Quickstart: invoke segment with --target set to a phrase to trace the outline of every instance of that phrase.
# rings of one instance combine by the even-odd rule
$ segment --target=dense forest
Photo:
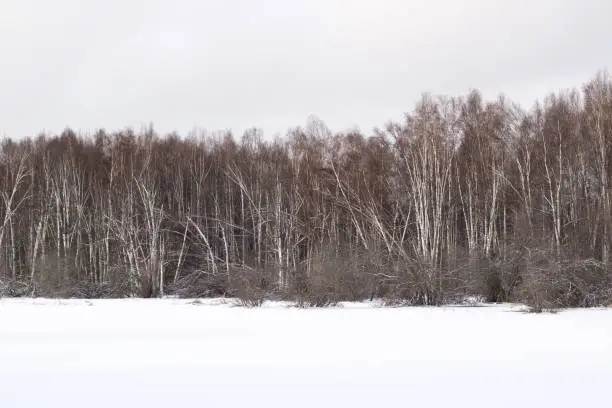
[[[493,302],[519,301],[541,308],[609,304],[612,299],[612,80],[602,72],[579,89],[557,92],[526,110],[502,97],[486,102],[476,90],[462,97],[424,96],[402,122],[390,123],[366,136],[359,132],[333,133],[317,118],[271,141],[255,128],[235,139],[230,132],[186,136],[157,134],[152,127],[138,132],[131,130],[80,135],[69,129],[58,135],[3,140],[0,149],[0,296],[104,297],[177,295],[187,297],[232,296],[254,306],[266,298],[296,299],[301,305],[320,306],[343,300],[384,299],[390,304],[439,304],[457,301],[467,295],[480,295]]]

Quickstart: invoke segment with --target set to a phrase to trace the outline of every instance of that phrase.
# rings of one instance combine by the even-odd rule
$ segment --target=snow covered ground
[[[211,301],[197,304],[184,300],[123,300],[71,301],[24,299],[0,299],[0,407],[116,407],[349,407],[556,407],[602,407],[612,403],[612,309],[566,311],[555,314],[528,314],[508,306],[424,308],[380,308],[364,304],[345,304],[343,308],[302,310],[275,303],[259,309],[246,309]]]

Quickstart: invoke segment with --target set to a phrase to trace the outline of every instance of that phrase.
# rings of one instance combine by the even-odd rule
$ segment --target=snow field
[[[0,299],[0,407],[170,407],[380,407],[568,407],[607,406],[612,399],[612,309],[569,310],[554,314],[528,314],[511,305],[474,307],[412,308],[381,308],[371,304],[345,304],[339,308],[317,309],[296,309],[280,303],[268,303],[263,308],[247,309],[217,300],[194,302],[186,300],[118,300],[70,301],[27,299]]]

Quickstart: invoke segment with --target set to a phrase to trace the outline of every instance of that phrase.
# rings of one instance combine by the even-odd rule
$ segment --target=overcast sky
[[[501,92],[527,107],[537,98],[561,87],[579,86],[599,70],[612,67],[612,2],[608,0],[219,0],[0,0],[0,134],[16,137],[36,134],[41,131],[58,132],[67,126],[86,131],[102,127],[113,130],[152,122],[160,132],[176,130],[183,134],[194,128],[213,130],[231,129],[238,135],[251,126],[263,128],[265,135],[284,134],[289,126],[304,125],[309,115],[317,115],[335,132],[357,126],[367,133],[391,119],[397,120],[425,93],[459,95],[477,87],[489,98]]]

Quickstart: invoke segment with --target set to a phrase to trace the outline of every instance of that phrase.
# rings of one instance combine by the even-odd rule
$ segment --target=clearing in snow
[[[78,301],[23,299],[0,299],[0,406],[5,407],[106,407],[309,407],[521,407],[584,407],[609,405],[612,380],[612,309],[568,310],[554,314],[528,314],[513,306],[417,308],[381,308],[371,304],[343,304],[340,308],[298,309],[274,302],[255,309],[236,307],[222,301],[154,300],[110,300]]]

